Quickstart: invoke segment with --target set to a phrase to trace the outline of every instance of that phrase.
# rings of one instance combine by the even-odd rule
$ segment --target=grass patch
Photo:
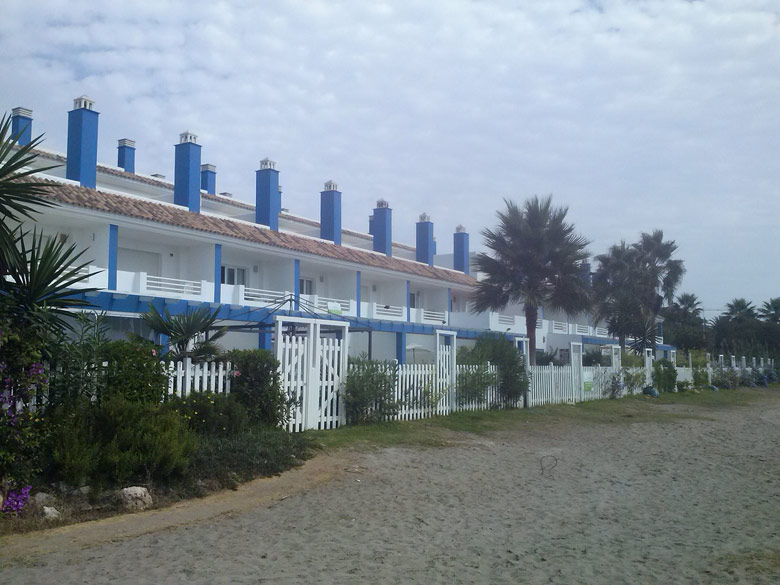
[[[780,551],[776,550],[767,550],[726,556],[716,561],[716,565],[726,573],[733,574],[736,572],[742,572],[748,576],[780,579]]]
[[[385,447],[440,447],[450,445],[463,438],[462,434],[484,435],[492,432],[538,428],[563,424],[623,424],[675,422],[684,419],[707,419],[707,409],[749,405],[767,395],[767,390],[744,389],[679,393],[664,393],[658,398],[636,395],[617,400],[597,400],[579,403],[575,405],[563,404],[521,409],[479,411],[461,411],[449,415],[414,421],[397,421],[347,426],[334,430],[305,432],[315,444],[325,449],[345,448],[363,450]],[[700,413],[693,409],[675,412],[658,406],[680,404],[701,408]]]

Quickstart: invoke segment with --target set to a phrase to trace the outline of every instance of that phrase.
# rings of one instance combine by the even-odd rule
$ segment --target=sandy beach
[[[269,480],[258,480],[231,492],[166,509],[0,539],[0,584],[127,583],[152,584],[361,583],[659,583],[780,583],[780,391],[764,391],[751,405],[721,409],[671,405],[656,408],[697,416],[661,422],[576,423],[571,421],[524,425],[483,436],[462,434],[454,446],[423,449],[387,449],[319,455],[302,468]]]

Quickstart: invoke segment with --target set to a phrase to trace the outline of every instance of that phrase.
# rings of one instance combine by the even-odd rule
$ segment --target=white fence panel
[[[226,394],[230,392],[230,376],[231,366],[230,362],[213,362],[193,364],[189,358],[182,361],[168,363],[167,367],[168,387],[168,395],[183,397],[189,396],[194,392],[209,392]]]

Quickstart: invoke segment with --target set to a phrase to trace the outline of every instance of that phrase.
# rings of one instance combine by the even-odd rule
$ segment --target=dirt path
[[[0,583],[359,583],[370,581],[377,583],[780,583],[780,393],[774,390],[750,406],[700,411],[707,419],[681,419],[670,422],[599,424],[568,421],[529,425],[438,450],[385,449],[369,453],[319,457],[289,474],[243,486],[240,490],[162,510],[0,540]]]

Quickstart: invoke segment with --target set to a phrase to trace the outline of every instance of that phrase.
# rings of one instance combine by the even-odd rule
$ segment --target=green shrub
[[[459,406],[475,403],[484,403],[486,399],[488,390],[492,386],[497,384],[497,376],[489,371],[487,363],[473,365],[471,369],[459,369],[457,381],[457,394],[456,401]]]
[[[98,404],[83,404],[78,407],[60,411],[51,435],[49,472],[53,477],[75,485],[83,484],[120,486],[132,481],[168,480],[183,473],[189,463],[189,458],[197,444],[196,438],[187,428],[185,420],[174,411],[159,404],[132,402],[116,395]]]
[[[101,351],[101,359],[108,364],[104,367],[104,389],[101,394],[101,399],[119,395],[132,402],[160,403],[167,393],[168,381],[164,364],[160,359],[160,348],[151,343],[139,339],[132,341],[113,341],[104,344]]]
[[[691,382],[687,381],[678,381],[676,384],[676,388],[678,392],[685,392],[691,389]]]
[[[637,368],[644,367],[644,360],[642,356],[632,351],[621,350],[621,365],[626,368]]]
[[[582,358],[583,366],[587,367],[598,366],[607,367],[611,365],[611,357],[602,353],[601,349],[593,349],[584,352]]]
[[[507,408],[516,407],[527,392],[529,387],[529,381],[526,370],[523,364],[523,356],[510,340],[506,336],[487,333],[479,336],[473,348],[459,351],[458,356],[458,362],[466,364],[478,364],[488,362],[498,367],[498,391],[503,406]]]
[[[187,422],[188,428],[200,435],[231,436],[241,433],[246,427],[248,422],[247,409],[231,395],[219,394],[205,393],[194,393],[187,397],[172,397],[166,404],[167,408],[171,409],[184,418]]]
[[[696,388],[705,388],[709,383],[708,373],[706,367],[693,367],[693,386]]]
[[[270,351],[258,349],[259,350],[233,350],[227,353],[226,359],[231,362],[231,395],[246,408],[250,421],[273,426],[279,426],[288,421],[290,408],[295,404],[286,395],[281,386],[279,372],[279,363],[273,356]]]
[[[646,382],[645,371],[644,369],[624,367],[621,370],[624,388],[628,394],[634,394],[643,388]]]
[[[712,378],[712,384],[717,387],[720,388],[736,389],[739,385],[740,381],[740,375],[738,371],[730,368],[718,367],[713,371]]]
[[[260,476],[274,475],[297,465],[310,456],[310,441],[305,435],[289,433],[279,428],[256,428],[230,437],[205,436],[200,439],[199,444],[192,457],[189,474],[192,479],[214,479],[220,482],[223,487],[235,487],[236,481],[244,481]]]
[[[675,367],[668,359],[661,359],[654,362],[652,374],[653,385],[661,392],[674,392],[676,387],[677,372]]]
[[[397,368],[395,363],[387,361],[382,362],[369,360],[362,357],[349,359],[349,369],[343,390],[343,399],[347,423],[352,424],[358,424],[385,420],[394,417],[398,412],[401,404],[395,397],[395,390],[397,379]]]

